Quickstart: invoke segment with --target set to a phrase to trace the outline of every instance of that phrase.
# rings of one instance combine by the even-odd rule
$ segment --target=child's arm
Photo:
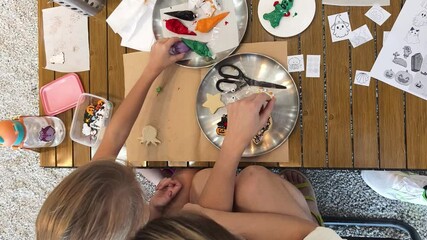
[[[228,119],[227,134],[222,145],[219,158],[216,162],[200,196],[198,204],[203,207],[224,211],[231,211],[233,206],[236,170],[244,150],[253,137],[266,123],[272,111],[275,99],[270,99],[270,96],[266,94],[254,94],[240,101],[231,104],[227,106]],[[269,103],[264,107],[267,101]]]
[[[105,160],[109,159],[114,160],[117,156],[121,148],[125,142],[139,113],[151,84],[164,69],[179,60],[183,58],[184,54],[174,55],[169,55],[169,50],[172,45],[180,39],[178,38],[171,38],[167,39],[163,39],[156,42],[151,49],[150,60],[148,64],[137,82],[123,101],[115,113],[106,131],[102,141],[98,149],[93,158],[93,160]]]

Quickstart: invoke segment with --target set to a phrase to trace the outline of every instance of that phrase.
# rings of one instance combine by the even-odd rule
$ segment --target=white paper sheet
[[[379,80],[424,99],[427,99],[427,7],[427,0],[412,0],[406,2],[401,11],[371,71],[371,76]]]
[[[356,71],[354,79],[354,84],[359,85],[365,86],[369,86],[370,84],[370,72],[357,70]]]
[[[163,13],[167,12],[187,10],[188,7],[187,3],[173,6],[166,8],[160,10],[162,20],[164,24],[163,29],[163,36],[168,37],[178,37],[185,38],[202,42],[207,42],[207,45],[211,51],[215,54],[224,51],[237,47],[239,44],[237,21],[236,15],[234,10],[235,8],[232,1],[223,1],[222,10],[221,12],[229,11],[231,13],[220,22],[208,33],[204,33],[196,32],[197,36],[184,35],[180,35],[172,32],[167,29],[165,25],[164,20],[174,18]],[[185,25],[193,32],[196,26],[196,21],[184,21],[180,21]],[[197,12],[198,16],[203,16],[203,12]]]
[[[377,5],[386,6],[390,5],[390,0],[322,0],[322,4],[328,5],[347,6],[370,6]]]
[[[153,10],[156,0],[148,0],[144,1],[138,0],[123,0],[108,18],[107,21],[111,28],[122,37],[121,46],[127,47],[142,51],[150,51],[152,45],[155,41],[155,37],[152,28],[152,20]]]
[[[304,59],[303,55],[291,55],[287,57],[288,67],[288,72],[300,72],[304,71]]]
[[[307,55],[307,59],[306,76],[308,78],[319,78],[320,76],[320,64],[321,56],[319,55]]]
[[[381,26],[391,15],[391,14],[380,6],[378,5],[374,5],[373,7],[368,10],[365,14],[365,16],[366,16],[377,24]]]
[[[349,34],[349,40],[354,48],[355,48],[373,39],[373,37],[369,29],[366,24],[356,29]]]
[[[90,70],[89,46],[88,37],[88,21],[87,17],[77,13],[65,7],[60,6],[53,8],[43,9],[43,19],[44,41],[47,64],[45,68],[51,70],[59,72],[78,72]],[[63,56],[63,64],[59,59]]]
[[[328,19],[332,42],[336,42],[348,39],[349,35],[351,31],[351,27],[348,14],[347,12],[342,12],[344,13],[340,13],[333,15],[328,16]]]
[[[386,41],[388,38],[388,36],[390,32],[388,31],[384,31],[383,34],[383,46],[384,46]]]

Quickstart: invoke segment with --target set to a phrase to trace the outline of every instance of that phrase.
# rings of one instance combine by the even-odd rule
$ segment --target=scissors
[[[229,64],[225,64],[220,66],[218,71],[219,75],[223,77],[223,79],[219,79],[216,83],[216,87],[218,91],[223,92],[229,92],[229,90],[227,90],[222,87],[226,84],[232,84],[236,86],[231,92],[239,91],[241,89],[245,86],[247,85],[252,86],[257,86],[266,88],[287,89],[287,87],[285,86],[268,82],[255,80],[250,78],[243,74],[243,72],[237,67],[233,65]],[[234,72],[234,74],[227,74],[222,71],[226,69],[227,68],[231,68]]]

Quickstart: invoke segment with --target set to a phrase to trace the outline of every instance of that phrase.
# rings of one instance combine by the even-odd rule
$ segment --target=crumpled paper
[[[143,51],[149,51],[156,40],[152,28],[152,21],[153,11],[156,0],[123,0],[108,18],[107,22],[114,32],[117,33],[122,37],[121,46]]]

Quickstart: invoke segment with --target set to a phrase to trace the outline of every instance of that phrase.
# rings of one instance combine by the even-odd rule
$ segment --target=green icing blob
[[[196,52],[200,56],[212,58],[212,54],[207,46],[207,44],[198,41],[181,38],[182,42],[188,46],[192,51]]]
[[[294,0],[282,0],[282,2],[281,3],[276,5],[274,10],[273,11],[269,13],[265,13],[263,16],[264,19],[269,21],[272,27],[275,28],[278,26],[284,14],[289,12],[293,5]]]

